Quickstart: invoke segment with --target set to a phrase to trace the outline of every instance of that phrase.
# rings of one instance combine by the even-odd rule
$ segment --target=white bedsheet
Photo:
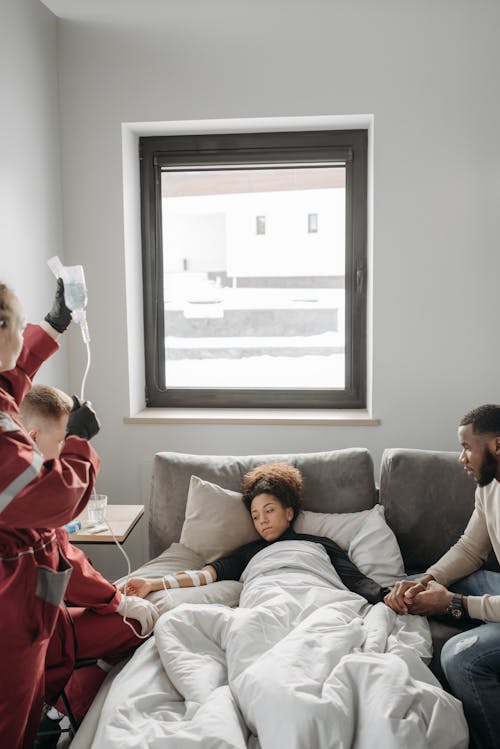
[[[257,554],[246,567],[239,609],[215,605],[182,605],[163,615],[156,624],[154,637],[140,649],[114,680],[102,706],[92,747],[187,749],[194,746],[206,749],[342,749],[467,748],[468,732],[460,703],[442,689],[422,659],[430,658],[431,638],[425,618],[396,615],[382,603],[372,606],[343,586],[322,546],[301,540],[275,543]]]

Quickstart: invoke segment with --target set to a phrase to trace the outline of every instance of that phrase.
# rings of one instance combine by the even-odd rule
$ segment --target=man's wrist
[[[446,613],[450,614],[455,620],[459,620],[467,615],[467,610],[464,604],[464,596],[460,594],[449,592],[451,596],[451,599],[446,609]]]
[[[447,590],[446,593],[446,600],[444,610],[442,613],[449,613],[449,610],[452,604],[454,598],[456,594],[452,592]]]
[[[425,574],[417,581],[425,587],[431,581],[435,581],[435,577],[431,574]]]

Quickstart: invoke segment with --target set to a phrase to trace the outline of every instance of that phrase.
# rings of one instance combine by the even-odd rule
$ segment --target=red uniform
[[[75,671],[72,676],[75,659],[98,658],[113,664],[125,658],[144,641],[136,637],[121,615],[115,613],[122,594],[96,570],[82,551],[70,543],[65,529],[61,528],[56,531],[60,549],[73,568],[65,596],[69,608],[61,610],[46,656],[45,697],[47,703],[53,704],[68,680],[66,691],[73,713],[78,720],[83,717],[107,672],[98,666]],[[136,632],[141,632],[140,624],[132,619]]]
[[[88,442],[76,437],[67,438],[59,460],[45,461],[19,422],[18,405],[31,386],[31,379],[42,364],[59,346],[38,326],[28,326],[24,335],[24,346],[14,370],[0,373],[0,695],[0,744],[3,749],[31,748],[40,720],[43,702],[45,656],[72,568],[59,549],[54,528],[70,521],[84,509],[91,494],[100,460]]]

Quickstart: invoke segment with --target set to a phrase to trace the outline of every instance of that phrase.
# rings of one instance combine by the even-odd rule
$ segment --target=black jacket
[[[369,603],[376,603],[382,601],[385,595],[389,592],[390,588],[383,588],[374,581],[362,574],[358,568],[351,562],[347,555],[335,542],[328,538],[296,533],[290,526],[280,537],[270,542],[260,539],[238,548],[231,554],[209,563],[217,572],[217,580],[238,580],[252,557],[261,550],[279,541],[295,540],[315,542],[321,544],[327,553],[333,566],[337,572],[343,584],[350,590],[365,598]]]

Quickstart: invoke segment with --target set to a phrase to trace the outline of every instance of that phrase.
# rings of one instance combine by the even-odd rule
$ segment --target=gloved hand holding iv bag
[[[71,311],[66,304],[64,290],[64,284],[62,278],[58,278],[56,292],[52,307],[45,317],[45,321],[49,323],[57,332],[62,333],[68,328],[72,320],[72,315]]]

